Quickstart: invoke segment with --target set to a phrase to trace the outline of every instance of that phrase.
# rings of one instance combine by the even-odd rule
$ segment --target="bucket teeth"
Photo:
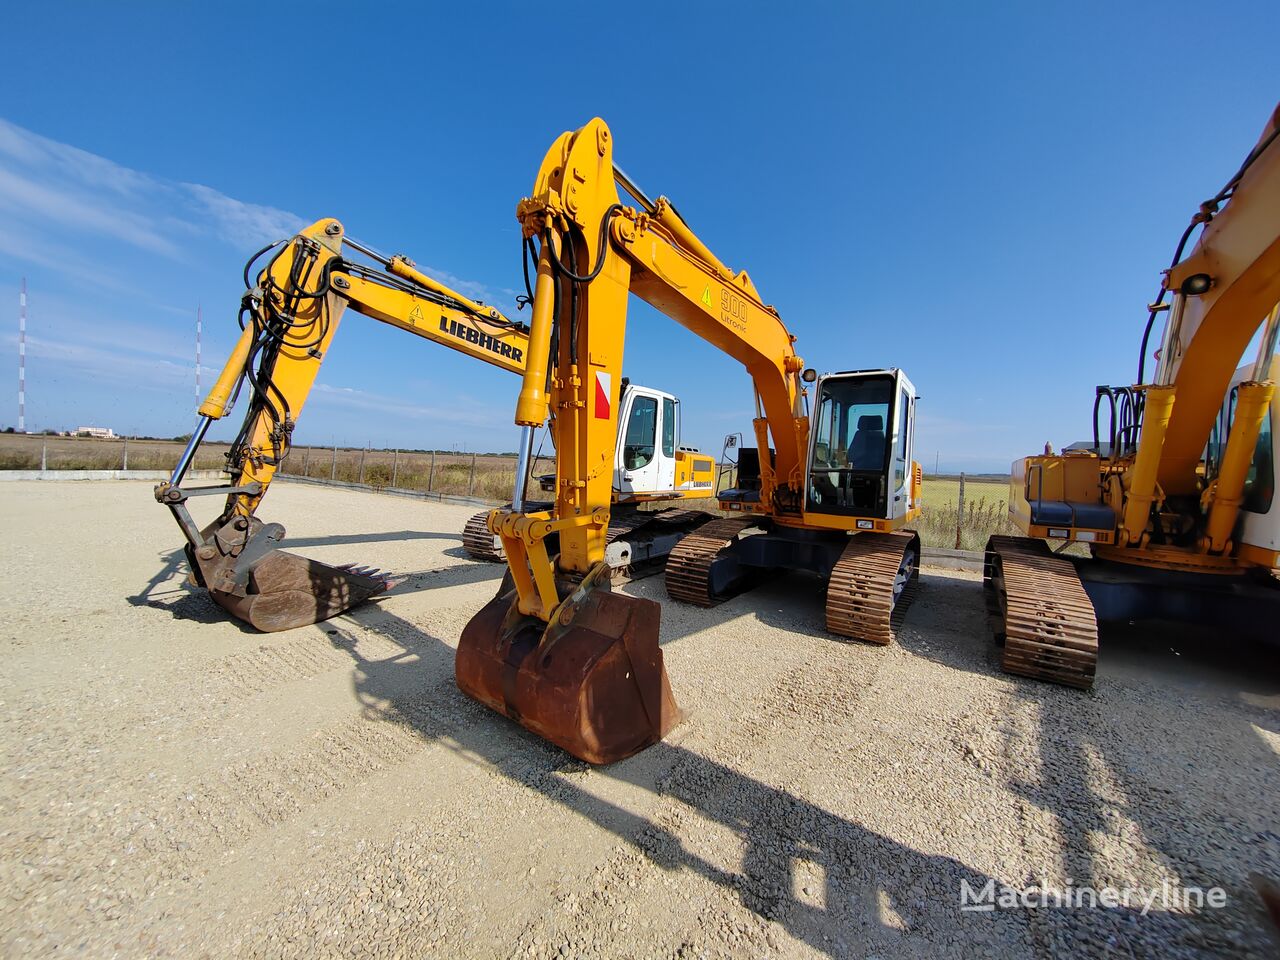
[[[389,583],[390,579],[389,575],[385,574],[379,569],[374,567],[351,564],[342,564],[333,568],[342,572],[377,580],[381,580]]]

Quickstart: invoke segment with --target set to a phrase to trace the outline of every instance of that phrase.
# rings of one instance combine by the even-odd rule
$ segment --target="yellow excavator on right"
[[[984,586],[1006,672],[1088,689],[1095,675],[1099,622],[1172,621],[1197,623],[1236,635],[1275,638],[1280,617],[1280,508],[1275,499],[1277,411],[1272,401],[1279,366],[1275,356],[1280,317],[1280,111],[1278,107],[1238,171],[1214,197],[1202,203],[1183,234],[1146,322],[1135,385],[1096,388],[1093,441],[1015,461],[1011,472],[1009,514],[1025,537],[993,536],[986,547]],[[1163,318],[1163,334],[1149,381],[1146,361],[1153,327]],[[1067,556],[1060,551],[1072,543],[1088,544],[1089,556]],[[1189,256],[1183,254],[1196,228],[1203,228]]]

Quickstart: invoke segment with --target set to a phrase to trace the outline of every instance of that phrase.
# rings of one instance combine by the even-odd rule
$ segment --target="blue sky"
[[[204,305],[206,384],[234,342],[242,263],[256,247],[320,216],[336,216],[365,244],[410,255],[424,268],[508,309],[521,280],[515,210],[553,137],[600,114],[613,128],[617,161],[651,194],[667,194],[722,260],[750,272],[766,301],[777,305],[808,362],[822,370],[902,365],[922,393],[916,455],[930,468],[1002,471],[1013,457],[1087,436],[1094,384],[1131,382],[1146,304],[1192,211],[1236,169],[1280,95],[1273,59],[1280,4],[1197,4],[756,4],[534,5],[164,4],[10,6],[0,70],[0,303],[10,303],[2,344],[15,366],[18,283],[25,274],[29,289],[28,429],[98,423],[131,432],[173,436],[192,425],[195,306]],[[516,379],[349,313],[294,437],[301,443],[512,450]],[[625,370],[631,378],[678,393],[685,402],[685,440],[718,452],[723,433],[749,429],[751,384],[737,365],[634,299]],[[13,392],[0,424],[17,421]]]

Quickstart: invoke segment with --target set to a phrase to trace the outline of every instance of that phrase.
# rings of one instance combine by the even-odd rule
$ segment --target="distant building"
[[[86,426],[80,426],[75,430],[75,435],[79,436],[86,435],[94,438],[105,439],[112,439],[116,438],[116,434],[109,428]]]

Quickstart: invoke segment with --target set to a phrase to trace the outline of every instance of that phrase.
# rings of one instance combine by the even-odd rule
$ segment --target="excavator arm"
[[[762,496],[778,513],[802,514],[808,423],[803,410],[802,362],[777,312],[764,304],[747,274],[730,270],[695,236],[668,200],[651,201],[614,166],[610,130],[599,118],[576,132],[562,134],[547,154],[530,195],[516,209],[526,239],[538,252],[528,359],[514,421],[522,428],[521,450],[527,450],[533,431],[551,416],[558,464],[552,510],[523,513],[517,489],[512,508],[491,513],[490,528],[503,539],[510,571],[498,595],[466,626],[455,665],[461,690],[591,763],[621,759],[661,738],[679,719],[657,640],[659,608],[653,601],[610,593],[604,553],[618,412],[613,401],[622,365],[628,296],[634,293],[743,365],[752,379],[757,400],[755,431],[761,450],[776,446],[775,464],[762,455]],[[637,201],[639,207],[622,205],[618,183]],[[551,557],[545,542],[557,533],[560,554]]]
[[[200,421],[170,480],[156,487],[156,499],[170,508],[184,533],[193,577],[229,612],[263,630],[282,630],[332,617],[385,588],[386,580],[369,570],[331,567],[275,549],[285,533],[280,524],[264,524],[255,513],[277,469],[288,455],[296,425],[346,308],[513,373],[523,373],[528,346],[527,328],[507,319],[496,309],[462,295],[418,270],[411,261],[401,256],[385,258],[347,238],[339,221],[325,218],[283,244],[242,300],[242,334],[199,411]],[[182,480],[211,423],[227,416],[246,384],[251,396],[242,426],[227,455],[230,486],[183,489]],[[185,504],[190,496],[226,494],[224,512],[204,530],[196,526]],[[344,244],[374,261],[374,265],[343,257]]]

